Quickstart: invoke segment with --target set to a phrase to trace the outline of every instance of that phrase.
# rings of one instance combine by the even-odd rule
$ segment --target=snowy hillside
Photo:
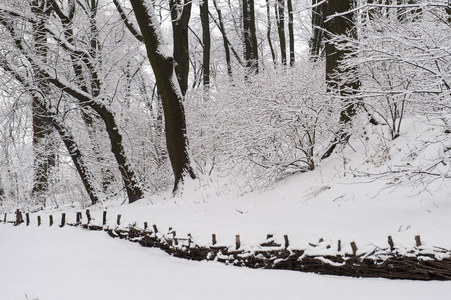
[[[109,224],[115,224],[117,214],[121,214],[123,227],[131,223],[141,227],[144,222],[157,225],[162,231],[172,227],[181,238],[189,233],[198,244],[210,244],[212,234],[216,233],[218,244],[227,246],[235,244],[235,235],[240,234],[242,247],[250,249],[264,241],[267,234],[274,234],[276,241],[283,243],[283,235],[289,235],[291,249],[302,249],[322,238],[333,246],[341,239],[344,251],[351,252],[349,243],[355,241],[360,252],[375,247],[387,248],[387,236],[392,236],[396,247],[409,248],[415,245],[414,237],[419,234],[425,247],[437,246],[451,249],[451,205],[449,199],[451,188],[446,177],[449,166],[447,150],[451,143],[446,128],[439,123],[422,118],[405,120],[403,133],[393,141],[383,137],[384,127],[369,125],[359,134],[354,135],[347,146],[336,153],[311,172],[295,175],[266,192],[244,194],[224,192],[224,183],[205,179],[188,182],[182,194],[176,197],[166,194],[156,195],[131,204],[123,204],[118,200],[90,208],[94,224],[102,224],[102,211],[107,210]],[[284,271],[253,270],[224,266],[217,263],[196,263],[170,257],[165,253],[108,237],[105,233],[92,233],[77,229],[48,227],[46,214],[58,215],[65,211],[69,222],[75,222],[75,212],[85,209],[75,205],[44,210],[33,215],[29,229],[23,224],[16,228],[9,224],[0,224],[0,299],[151,299],[305,299],[405,299],[448,299],[451,288],[448,282],[421,282],[374,279],[352,279]],[[34,218],[38,214],[43,216],[43,224],[39,229]],[[336,247],[332,247],[326,250],[331,254],[336,253]],[[426,170],[433,175],[420,174],[420,170]],[[436,174],[444,174],[440,179]]]

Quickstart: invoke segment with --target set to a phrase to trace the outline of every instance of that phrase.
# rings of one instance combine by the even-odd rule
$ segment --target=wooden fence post
[[[117,225],[119,226],[121,223],[121,216],[119,213],[117,216]]]
[[[67,214],[63,213],[62,212],[61,223],[60,227],[64,227],[66,222],[66,215]]]
[[[144,222],[144,229],[145,231],[148,227],[148,222]]]
[[[216,245],[217,241],[216,236],[216,234],[212,234],[212,245]]]
[[[388,243],[390,247],[390,251],[393,252],[394,250],[394,244],[393,240],[391,236],[388,236]]]
[[[37,216],[37,221],[39,227],[41,224],[41,216]]]
[[[8,222],[7,221],[7,213],[5,213],[4,216],[4,223]]]
[[[285,249],[287,249],[289,245],[289,242],[288,235],[284,235],[284,239],[285,245],[284,244]]]
[[[90,211],[88,208],[86,211],[86,214],[88,221],[87,223],[89,224],[91,221],[91,216]]]
[[[236,249],[237,251],[240,247],[241,246],[240,241],[240,235],[236,235]]]
[[[154,233],[158,233],[158,229],[156,225],[155,224],[153,225]]]
[[[26,214],[26,225],[29,226],[30,222],[30,217],[28,211]]]
[[[420,235],[416,235],[418,236],[415,236],[416,246],[419,247],[422,245]]]
[[[82,216],[82,212],[76,212],[76,222],[77,224],[81,224]]]
[[[103,214],[103,219],[102,224],[105,225],[106,225],[106,223],[107,211],[104,211]]]
[[[354,257],[355,256],[357,252],[357,247],[355,242],[351,242],[350,244],[353,252]]]
[[[50,225],[48,226],[52,226],[53,224],[53,216],[51,215],[49,215],[49,223]]]
[[[18,225],[23,222],[24,222],[23,218],[22,213],[18,208],[16,211],[16,225]]]

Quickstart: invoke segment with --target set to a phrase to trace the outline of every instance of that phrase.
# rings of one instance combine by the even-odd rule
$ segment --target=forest
[[[421,164],[406,164],[372,176],[415,178],[424,183],[450,177],[449,134],[451,31],[451,8],[447,1],[399,0],[331,0],[327,1],[257,0],[197,0],[113,0],[3,0],[0,6],[0,106],[0,208],[5,211],[17,207],[36,209],[76,202],[86,206],[118,198],[128,203],[165,191],[181,194],[186,180],[215,181],[223,191],[249,192],[266,190],[294,174],[312,171],[331,156],[338,154],[352,136],[360,136],[367,124],[383,127],[383,137],[388,141],[398,139],[406,118],[425,116],[444,133],[442,141],[424,142],[423,150],[440,143],[444,145],[442,151]]]

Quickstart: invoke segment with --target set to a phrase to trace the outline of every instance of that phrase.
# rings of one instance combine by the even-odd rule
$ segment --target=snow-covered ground
[[[42,228],[21,226],[16,228],[0,224],[0,299],[9,300],[37,299],[42,300],[72,300],[179,299],[330,299],[338,300],[365,299],[448,299],[451,292],[451,284],[447,282],[423,282],[377,279],[360,279],[319,275],[288,271],[256,270],[227,266],[212,262],[195,262],[174,258],[159,250],[144,248],[136,244],[111,238],[102,232],[85,231],[77,228]]]
[[[291,249],[303,249],[321,238],[333,246],[326,253],[335,255],[337,241],[341,240],[343,251],[351,252],[349,243],[354,241],[361,252],[375,247],[388,248],[387,236],[391,235],[397,248],[411,248],[415,246],[414,236],[420,235],[424,247],[440,246],[451,250],[451,186],[448,179],[431,177],[439,180],[431,182],[425,176],[416,176],[402,170],[423,170],[444,158],[431,172],[448,174],[450,139],[441,126],[430,127],[418,119],[405,120],[403,128],[408,129],[393,141],[382,138],[382,128],[368,126],[361,134],[355,134],[346,148],[318,166],[315,171],[292,176],[267,192],[241,195],[224,192],[215,181],[199,180],[187,182],[184,192],[175,198],[168,194],[154,195],[130,205],[114,201],[90,208],[95,224],[101,224],[103,210],[108,210],[108,224],[115,224],[117,214],[122,214],[122,226],[135,225],[142,227],[144,222],[157,225],[161,232],[172,226],[180,238],[190,233],[197,244],[211,244],[211,234],[216,233],[218,244],[234,246],[236,234],[241,236],[242,247],[246,249],[254,248],[264,241],[267,234],[274,234],[275,240],[283,244],[283,235],[288,234]],[[31,215],[32,224],[28,227],[0,224],[0,299],[10,300],[38,298],[42,300],[59,299],[299,299],[450,299],[451,284],[447,282],[422,282],[376,279],[360,279],[317,275],[286,271],[253,270],[227,266],[211,262],[192,262],[171,257],[160,250],[143,248],[136,244],[111,238],[102,232],[90,232],[75,228],[48,228],[48,214],[54,215],[57,226],[62,212],[67,212],[67,222],[75,222],[75,212],[85,210],[75,205],[50,209]],[[43,216],[43,226],[36,227],[36,214]],[[396,172],[388,174],[388,169]]]

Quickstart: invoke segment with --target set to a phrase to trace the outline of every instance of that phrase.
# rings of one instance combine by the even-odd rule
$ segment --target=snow
[[[448,164],[434,168],[434,172],[446,174],[449,162],[443,149],[448,147],[450,139],[439,126],[431,127],[425,119],[404,119],[405,131],[394,141],[383,138],[384,127],[369,126],[353,136],[347,147],[319,165],[315,171],[294,175],[265,193],[227,193],[215,178],[187,181],[183,192],[174,198],[169,193],[150,196],[132,204],[123,204],[118,200],[105,202],[104,207],[98,206],[90,207],[93,224],[101,224],[103,211],[108,210],[107,223],[114,226],[117,214],[121,214],[122,226],[133,224],[143,228],[143,223],[156,224],[161,232],[166,233],[171,226],[179,238],[190,234],[195,242],[202,245],[211,245],[212,233],[216,234],[218,245],[234,247],[236,234],[240,234],[241,249],[252,250],[266,240],[266,234],[273,234],[274,243],[284,244],[283,236],[288,235],[291,249],[308,249],[306,253],[313,256],[337,254],[337,242],[341,240],[342,252],[352,252],[350,242],[355,242],[359,253],[367,253],[376,248],[388,248],[387,236],[391,236],[397,249],[402,253],[412,250],[423,255],[430,253],[434,246],[451,249],[451,186],[445,175],[433,182],[407,171],[434,164],[437,156]],[[86,231],[79,228],[57,228],[62,211],[66,213],[67,222],[75,222],[75,212],[86,209],[76,205],[54,208],[31,214],[31,226],[0,224],[0,299],[59,299],[252,299],[448,299],[451,292],[451,284],[447,282],[427,282],[337,277],[287,271],[257,270],[228,266],[213,262],[193,262],[172,257],[160,250],[141,247],[137,244],[109,237],[106,233]],[[421,235],[421,254],[415,247],[415,235]],[[48,214],[55,216],[55,226],[48,228]],[[36,224],[36,215],[41,215],[43,223],[39,228]],[[440,142],[424,147],[424,140]],[[9,221],[14,214],[8,213]]]
[[[111,238],[102,232],[85,231],[78,228],[45,228],[5,225],[1,224],[0,229],[0,299],[15,300],[34,299],[44,300],[115,299],[273,299],[404,299],[448,299],[451,289],[449,282],[423,282],[377,279],[360,279],[319,275],[288,271],[256,270],[227,266],[213,262],[195,262],[174,258],[157,249],[144,248],[134,243]]]

